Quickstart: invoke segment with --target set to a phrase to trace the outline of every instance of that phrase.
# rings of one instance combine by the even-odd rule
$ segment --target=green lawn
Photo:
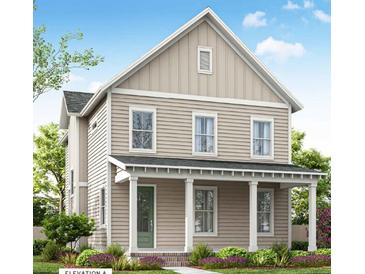
[[[302,268],[298,269],[294,268],[284,269],[277,268],[277,269],[229,269],[211,270],[219,273],[232,274],[251,274],[249,273],[262,274],[268,273],[277,274],[327,274],[331,273],[331,271],[330,267],[321,267],[319,268]]]

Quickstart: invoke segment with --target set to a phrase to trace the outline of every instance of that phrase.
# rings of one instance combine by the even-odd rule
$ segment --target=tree
[[[45,220],[43,224],[43,231],[48,239],[54,240],[58,244],[65,246],[69,243],[72,251],[76,246],[77,242],[79,241],[81,237],[86,237],[91,236],[95,229],[95,223],[93,219],[89,218],[83,213],[79,215],[74,214],[68,215],[61,213],[61,214],[53,216]]]
[[[39,134],[34,136],[33,140],[34,144],[33,161],[33,195],[37,197],[42,197],[48,201],[51,204],[58,200],[59,213],[64,209],[65,189],[65,149],[63,145],[59,143],[59,129],[58,125],[54,123],[50,123],[39,127]]]
[[[320,152],[314,149],[303,149],[303,142],[305,137],[305,133],[294,130],[292,130],[292,163],[307,168],[319,170],[328,174],[328,175],[318,181],[317,190],[317,208],[326,208],[330,207],[331,197],[331,168],[330,164],[331,160],[330,157],[323,156]],[[298,187],[292,189],[292,208],[294,213],[293,224],[308,224],[308,190],[302,187]]]
[[[33,226],[42,226],[45,219],[58,213],[58,210],[57,203],[55,203],[46,198],[42,197],[33,197]]]
[[[77,68],[88,69],[95,66],[104,61],[104,58],[95,54],[92,48],[79,52],[77,51],[69,52],[69,42],[73,40],[83,40],[83,32],[78,32],[73,34],[69,33],[62,36],[58,44],[58,48],[56,48],[50,43],[45,40],[43,36],[46,31],[46,27],[43,25],[34,28],[33,33],[33,102],[42,94],[52,89],[59,90],[65,83],[69,82],[69,76],[72,69]],[[36,10],[36,6],[34,1],[34,10]]]

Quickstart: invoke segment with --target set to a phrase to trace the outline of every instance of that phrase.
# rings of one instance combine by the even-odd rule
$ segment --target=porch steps
[[[164,267],[182,267],[189,266],[189,259],[190,253],[180,252],[139,252],[137,253],[132,253],[129,255],[133,258],[140,258],[150,256],[155,256],[161,258],[165,261]]]

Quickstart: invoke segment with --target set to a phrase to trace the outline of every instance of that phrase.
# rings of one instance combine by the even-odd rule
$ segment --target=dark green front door
[[[138,186],[138,200],[137,211],[138,217],[137,221],[138,241],[138,248],[154,248],[154,213],[155,215],[154,208],[154,187],[148,186]]]

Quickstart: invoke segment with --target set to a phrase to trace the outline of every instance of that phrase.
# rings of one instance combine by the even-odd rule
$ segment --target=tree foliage
[[[64,209],[65,189],[65,149],[63,145],[59,143],[59,129],[58,125],[54,123],[50,123],[39,127],[39,133],[33,137],[34,146],[33,159],[33,195],[36,197],[42,197],[48,201],[51,204],[58,200],[58,207],[60,212]]]
[[[42,226],[45,219],[58,213],[58,205],[57,200],[51,200],[47,198],[41,197],[33,197],[33,226]]]
[[[293,164],[312,169],[319,170],[328,174],[328,175],[318,181],[317,190],[317,208],[326,208],[330,207],[331,199],[331,158],[323,155],[318,151],[314,149],[303,149],[303,142],[305,137],[305,133],[294,130],[292,130],[292,160]],[[294,213],[293,224],[308,224],[308,189],[303,187],[298,187],[292,189],[292,208]]]
[[[83,213],[79,215],[74,214],[68,215],[61,213],[62,214],[55,215],[47,219],[43,223],[43,230],[48,239],[54,240],[58,245],[66,246],[69,242],[72,250],[75,248],[76,244],[80,239],[82,237],[86,237],[91,236],[95,228],[95,223],[93,219],[89,218]]]
[[[46,28],[43,24],[33,29],[33,102],[42,94],[52,89],[59,90],[65,83],[69,82],[69,76],[72,69],[77,68],[88,69],[97,65],[102,62],[103,62],[104,58],[96,54],[92,48],[86,49],[82,51],[69,52],[69,43],[73,40],[83,40],[83,33],[81,32],[65,34],[61,37],[57,48],[49,42],[45,40],[44,35],[46,32]],[[36,10],[36,6],[34,1],[34,10]]]

